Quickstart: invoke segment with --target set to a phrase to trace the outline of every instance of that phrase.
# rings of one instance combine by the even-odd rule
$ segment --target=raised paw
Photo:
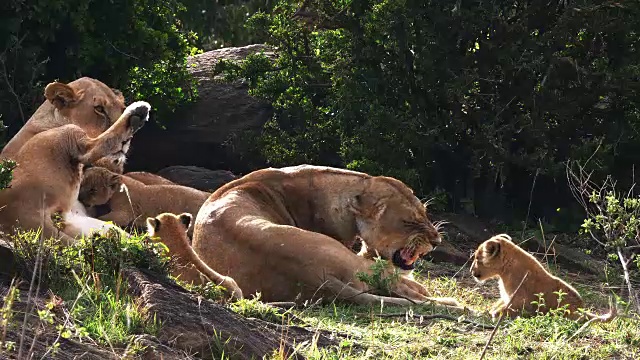
[[[140,129],[149,119],[149,113],[151,108],[150,104],[144,101],[137,101],[127,106],[127,107],[122,115],[128,117],[127,127],[134,133]]]

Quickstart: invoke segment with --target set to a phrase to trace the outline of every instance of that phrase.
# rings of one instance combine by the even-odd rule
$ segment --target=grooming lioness
[[[120,91],[110,88],[103,83],[95,79],[84,77],[66,84],[59,82],[53,82],[47,85],[44,92],[46,100],[36,111],[20,130],[7,144],[2,150],[0,157],[5,158],[14,158],[23,145],[35,135],[41,132],[68,124],[74,124],[83,129],[87,136],[94,138],[109,128],[122,114],[126,107],[124,97]]]
[[[260,292],[265,301],[301,301],[320,296],[330,301],[335,297],[363,304],[379,304],[382,299],[386,304],[405,305],[432,300],[445,304],[457,305],[454,299],[430,299],[424,286],[403,274],[392,288],[393,298],[371,294],[369,286],[358,279],[357,272],[371,273],[370,267],[374,262],[356,254],[345,245],[359,235],[371,251],[375,251],[401,269],[410,270],[420,256],[429,252],[441,241],[438,231],[428,219],[425,208],[406,185],[396,179],[385,177],[375,177],[362,173],[333,168],[305,165],[278,169],[270,168],[256,171],[222,186],[203,205],[196,218],[193,240],[193,247],[202,259],[211,266],[235,279],[245,296]],[[393,266],[388,266],[387,273],[393,272]]]
[[[164,243],[168,248],[171,255],[177,257],[180,268],[173,271],[173,275],[187,282],[200,283],[200,272],[205,275],[212,281],[226,288],[231,298],[238,299],[243,299],[242,292],[236,283],[232,278],[222,275],[212,269],[200,259],[191,246],[187,233],[192,221],[192,215],[188,213],[177,215],[170,213],[164,213],[154,217],[146,218],[147,230],[149,234],[154,240],[158,240]]]
[[[84,166],[92,163],[105,156],[123,154],[133,135],[148,119],[150,105],[145,102],[137,102],[128,106],[117,121],[104,132],[95,138],[91,137],[77,125],[65,125],[38,133],[28,140],[13,157],[19,165],[14,171],[10,188],[0,191],[0,223],[7,231],[16,226],[28,230],[42,228],[44,237],[58,236],[67,244],[71,243],[74,237],[105,226],[104,222],[71,212],[72,205],[77,199]],[[52,217],[56,212],[62,215],[62,232],[55,227]]]
[[[577,310],[584,307],[584,303],[578,292],[569,284],[548,272],[537,259],[512,242],[510,237],[504,233],[495,236],[481,244],[475,252],[471,270],[472,275],[477,281],[482,282],[492,278],[498,278],[501,297],[491,308],[490,313],[494,317],[504,311],[509,318],[521,315],[532,315],[536,313],[546,313],[551,309],[556,309],[568,304],[567,311],[563,314],[572,319],[578,319],[582,317],[593,318],[603,321],[608,321],[614,318],[616,314],[616,308],[612,303],[610,313],[603,315],[596,315],[586,312],[582,314]],[[561,290],[563,294],[560,301],[558,294]],[[544,306],[538,306],[534,301],[539,303],[544,302]],[[511,306],[506,308],[512,296]],[[538,294],[542,294],[543,300],[539,298]],[[519,290],[515,292],[519,285]]]

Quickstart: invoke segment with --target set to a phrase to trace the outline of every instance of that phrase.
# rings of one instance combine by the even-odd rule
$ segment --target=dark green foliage
[[[521,220],[529,210],[532,217],[554,216],[564,222],[576,218],[575,211],[557,212],[572,202],[565,179],[564,163],[569,159],[586,159],[602,144],[592,163],[597,164],[597,174],[617,174],[620,179],[639,159],[640,112],[637,107],[640,97],[640,2],[603,3],[599,1],[557,2],[515,2],[496,1],[474,2],[390,0],[383,1],[347,0],[322,0],[306,2],[305,17],[294,16],[300,9],[300,2],[279,1],[271,14],[258,13],[249,21],[255,32],[269,32],[269,44],[278,48],[279,59],[272,63],[257,55],[240,64],[222,64],[229,77],[247,78],[252,93],[273,103],[276,111],[257,143],[266,159],[275,166],[306,162],[343,165],[353,169],[399,177],[424,195],[439,187],[449,192],[450,207],[459,211],[469,201],[477,214]]]
[[[34,270],[39,247],[43,246],[43,264],[41,281],[55,290],[64,289],[70,285],[68,276],[74,271],[80,278],[91,277],[92,272],[100,275],[103,284],[115,284],[121,270],[126,267],[135,267],[141,269],[147,269],[162,275],[168,274],[170,264],[169,258],[164,255],[164,245],[147,239],[142,236],[137,237],[125,238],[114,233],[107,236],[96,235],[79,240],[76,244],[65,246],[61,245],[58,241],[45,239],[42,246],[35,231],[20,233],[13,238],[16,254],[24,266],[22,267],[27,273]],[[26,274],[25,278],[30,278],[32,274]]]
[[[0,190],[8,188],[13,178],[13,171],[17,165],[15,161],[12,160],[2,159],[0,163]]]
[[[124,1],[34,0],[6,0],[0,6],[0,96],[4,100],[0,105],[0,113],[11,135],[17,131],[44,99],[42,95],[44,86],[55,79],[67,82],[82,76],[94,77],[125,92],[129,100],[145,99],[150,101],[156,111],[156,119],[164,122],[177,105],[192,100],[194,95],[190,88],[192,84],[185,69],[185,58],[196,51],[194,45],[196,38],[194,33],[186,30],[180,20],[186,8],[180,0],[153,1],[149,0]]]
[[[266,37],[265,32],[248,31],[244,25],[251,15],[259,11],[270,12],[276,0],[181,0],[186,6],[185,25],[191,30],[199,34],[198,45],[205,50],[209,50],[229,46],[239,46],[262,42]]]

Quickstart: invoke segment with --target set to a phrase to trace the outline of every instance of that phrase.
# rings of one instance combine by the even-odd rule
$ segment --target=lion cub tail
[[[617,315],[617,307],[615,304],[614,298],[611,294],[609,297],[609,312],[601,315],[595,314],[588,312],[584,312],[585,315],[589,320],[590,321],[609,322],[614,319]]]

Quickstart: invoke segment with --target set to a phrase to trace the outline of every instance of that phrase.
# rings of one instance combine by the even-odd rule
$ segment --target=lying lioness
[[[512,242],[510,236],[503,234],[499,234],[482,243],[474,253],[474,260],[471,266],[471,274],[477,281],[482,282],[492,278],[499,278],[500,298],[492,307],[490,313],[494,318],[503,312],[510,317],[515,317],[521,315],[532,315],[536,313],[546,313],[552,309],[556,309],[567,304],[567,311],[562,314],[570,319],[578,319],[582,317],[604,321],[608,321],[614,318],[616,314],[616,307],[610,302],[610,313],[603,315],[597,315],[586,312],[582,314],[577,310],[584,307],[584,303],[578,291],[566,282],[548,272],[537,259]],[[559,292],[564,293],[560,298]],[[542,300],[538,296],[542,294]],[[511,305],[507,306],[511,300]]]
[[[89,234],[92,230],[109,228],[104,222],[84,216],[72,211],[72,205],[77,199],[84,166],[88,165],[105,156],[123,154],[135,133],[148,119],[150,105],[145,102],[137,102],[128,106],[117,121],[102,134],[94,138],[89,137],[79,126],[70,124],[58,127],[35,134],[23,145],[14,157],[18,165],[14,172],[10,188],[0,191],[0,223],[7,231],[16,226],[26,230],[42,228],[43,236],[48,237],[59,237],[66,244],[72,243],[74,236]],[[62,217],[61,230],[55,226],[52,218],[58,212]]]
[[[363,173],[332,168],[305,165],[278,169],[265,169],[256,171],[222,186],[204,204],[197,215],[192,245],[201,258],[219,271],[235,279],[245,296],[260,292],[265,301],[291,301],[311,299],[318,295],[330,301],[335,297],[363,304],[379,304],[382,299],[388,304],[409,305],[415,302],[433,301],[457,306],[455,299],[429,298],[425,287],[405,274],[401,275],[391,290],[396,297],[386,297],[368,293],[374,290],[358,279],[357,272],[371,273],[372,260],[356,254],[344,244],[351,243],[357,235],[365,242],[370,251],[375,251],[401,269],[410,270],[420,256],[429,252],[441,242],[440,235],[427,216],[425,208],[406,185],[395,179],[387,177],[373,177]],[[388,266],[386,273],[390,274],[394,267]]]

